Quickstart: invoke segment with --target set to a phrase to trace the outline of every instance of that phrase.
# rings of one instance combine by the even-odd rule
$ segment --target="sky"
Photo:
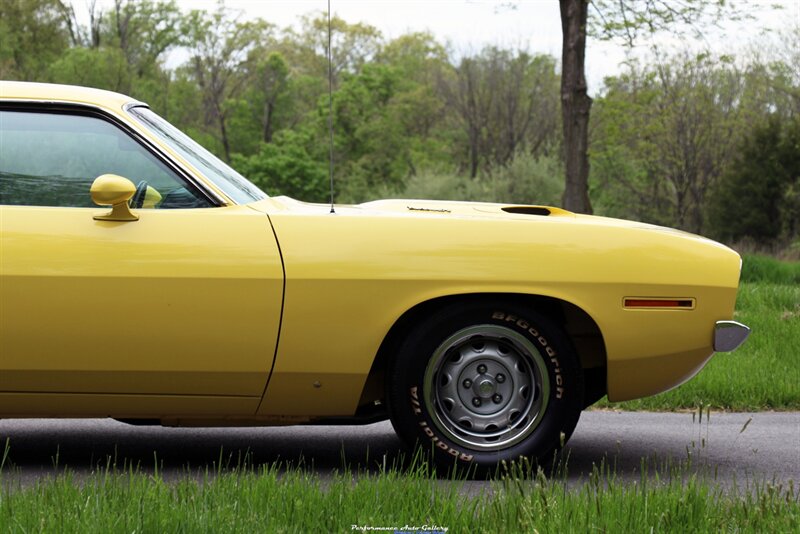
[[[559,7],[557,0],[520,0],[512,1],[462,0],[331,0],[332,13],[351,23],[365,22],[379,29],[385,38],[390,39],[412,31],[429,31],[442,41],[448,42],[456,54],[477,51],[487,45],[525,48],[529,51],[550,54],[558,58],[561,52],[561,33]],[[762,32],[774,32],[800,24],[800,0],[749,0],[755,20],[727,23],[723,31],[716,31],[704,42],[678,40],[668,35],[660,35],[658,45],[662,48],[693,46],[710,48],[717,53],[735,53],[746,46]],[[281,27],[296,25],[302,15],[311,12],[325,12],[328,0],[225,0],[228,8],[240,11],[243,18],[262,18]],[[626,59],[625,48],[615,43],[590,40],[587,47],[586,67],[590,93],[600,90],[603,78],[620,72],[620,63]],[[176,0],[183,10],[198,9],[215,10],[218,0]],[[774,4],[782,5],[784,9],[776,10],[768,7]],[[113,0],[100,0],[99,5],[109,5]],[[644,54],[647,47],[643,45],[637,54]]]

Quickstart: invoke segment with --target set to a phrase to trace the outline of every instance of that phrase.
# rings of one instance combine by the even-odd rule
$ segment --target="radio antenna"
[[[329,134],[329,167],[330,189],[330,213],[335,213],[334,204],[334,142],[333,119],[332,92],[332,44],[331,13],[330,0],[327,1],[328,7],[327,11],[328,23],[328,45],[327,49],[329,92],[329,114],[328,118]]]

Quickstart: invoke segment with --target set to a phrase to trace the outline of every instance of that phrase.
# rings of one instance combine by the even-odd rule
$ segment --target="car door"
[[[215,206],[212,197],[135,139],[120,123],[96,111],[55,109],[30,106],[0,110],[0,321],[0,413],[17,410],[22,394],[125,395],[132,399],[150,396],[182,397],[183,412],[191,412],[191,399],[226,397],[243,400],[235,410],[254,410],[264,391],[275,352],[281,311],[283,274],[278,247],[267,216],[245,206]],[[94,218],[110,209],[92,205],[89,189],[96,176],[110,173],[128,178],[143,191],[137,221],[103,221]]]

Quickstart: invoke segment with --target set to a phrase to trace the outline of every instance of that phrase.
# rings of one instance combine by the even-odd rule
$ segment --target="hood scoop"
[[[514,214],[527,215],[548,216],[552,214],[551,208],[537,206],[507,206],[500,209],[505,212]]]
[[[368,202],[353,207],[360,210],[378,213],[405,213],[413,216],[468,217],[472,216],[522,220],[526,219],[530,220],[531,216],[538,218],[575,217],[575,214],[557,207],[540,205],[485,203],[462,201],[452,201],[409,199],[388,199]]]

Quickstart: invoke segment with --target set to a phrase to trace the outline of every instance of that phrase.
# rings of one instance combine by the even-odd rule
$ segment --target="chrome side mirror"
[[[136,188],[134,184],[126,178],[112,174],[104,174],[95,179],[90,189],[91,197],[94,203],[101,206],[106,206],[111,205],[113,209],[108,213],[94,216],[94,220],[113,221],[136,221],[140,217],[132,212],[128,204],[129,199],[134,195]]]

